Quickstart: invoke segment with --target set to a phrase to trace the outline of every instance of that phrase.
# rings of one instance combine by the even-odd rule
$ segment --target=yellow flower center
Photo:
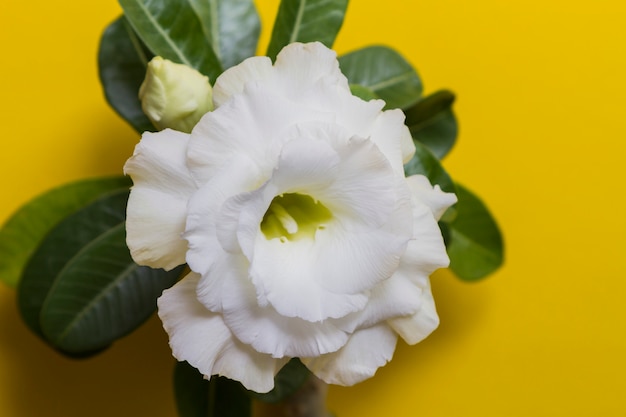
[[[332,219],[332,213],[321,203],[308,195],[295,193],[289,193],[282,195],[276,196],[272,201],[261,223],[261,230],[267,239],[279,238],[282,242],[299,240],[305,238],[314,238],[317,230],[325,228],[328,221]]]

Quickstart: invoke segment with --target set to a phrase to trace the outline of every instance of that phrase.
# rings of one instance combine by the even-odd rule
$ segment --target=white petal
[[[354,333],[346,345],[340,351],[314,358],[301,358],[302,362],[319,378],[328,383],[347,386],[353,385],[373,376],[378,368],[386,364],[393,356],[397,340],[396,334],[385,324],[380,324],[375,326],[360,330]]]
[[[315,86],[320,79],[325,79],[325,83],[330,83],[349,91],[349,86],[346,77],[341,73],[335,52],[317,41],[310,43],[292,43],[283,48],[277,56],[274,67],[275,71],[275,87],[280,88],[285,95],[292,98],[297,98],[304,92]]]
[[[230,255],[215,264],[208,275],[203,278],[198,289],[198,293],[206,294],[202,287],[204,280],[219,280],[221,293],[220,300],[225,323],[239,340],[245,344],[253,347],[256,351],[270,355],[275,358],[310,356],[317,356],[321,354],[336,351],[346,343],[348,336],[345,332],[337,328],[330,320],[322,323],[312,323],[299,319],[282,316],[269,306],[261,307],[257,302],[255,290],[248,278],[245,268],[245,262],[236,259],[238,255]]]
[[[221,74],[217,79],[213,88],[213,98],[215,107],[219,107],[231,98],[235,94],[241,93],[244,89],[244,86],[248,83],[267,79],[272,72],[272,64],[270,58],[263,56],[257,56],[246,59],[238,65],[230,68]]]
[[[242,344],[234,338],[220,315],[209,312],[196,300],[196,286],[199,278],[198,274],[192,273],[168,290],[158,299],[159,315],[170,338],[170,344],[174,356],[179,360],[188,362],[208,378],[212,375],[222,375],[240,381],[246,388],[259,392],[267,392],[273,388],[275,374],[284,363],[276,360],[268,355],[261,354]]]
[[[421,341],[429,335],[439,326],[439,318],[437,314],[435,305],[431,290],[429,283],[423,290],[421,307],[419,311],[411,316],[395,318],[388,320],[388,324],[409,344],[413,345]]]
[[[415,148],[409,130],[404,124],[405,117],[401,110],[397,109],[383,112],[377,117],[371,133],[370,138],[379,148],[388,159],[397,175],[404,176],[404,169],[403,164],[412,158]]]
[[[186,149],[189,138],[188,134],[167,129],[158,133],[145,133],[132,156],[125,165],[124,170],[133,180],[134,184],[128,201],[126,225],[127,233],[127,242],[135,262],[157,268],[171,269],[185,262],[186,242],[181,236],[184,230],[187,201],[196,188],[185,162]]]
[[[439,220],[446,210],[451,206],[457,202],[456,194],[443,192],[438,185],[432,186],[427,178],[422,175],[414,175],[406,178],[406,180],[411,190],[411,194],[420,202],[430,208],[436,220]]]
[[[291,138],[286,135],[285,131],[298,123],[311,120],[331,121],[335,116],[330,112],[317,112],[301,103],[291,101],[264,85],[250,84],[239,94],[212,112],[206,114],[192,131],[188,151],[188,164],[192,174],[199,184],[203,184],[210,180],[220,168],[230,166],[234,158],[247,156],[251,165],[249,169],[255,169],[260,172],[258,185],[262,184],[275,166],[283,143]]]

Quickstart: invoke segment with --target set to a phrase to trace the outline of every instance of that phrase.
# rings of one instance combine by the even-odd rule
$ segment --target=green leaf
[[[301,362],[298,358],[292,358],[279,372],[275,378],[275,388],[266,394],[252,393],[254,397],[264,402],[273,403],[279,402],[296,392],[306,381],[311,376],[311,372]]]
[[[397,108],[405,109],[416,103],[420,99],[422,92],[422,83],[417,73],[410,63],[394,50],[383,46],[370,46],[339,57],[340,68],[351,84],[356,84],[367,87],[382,99],[386,101],[386,109]]]
[[[369,101],[375,99],[377,99],[381,98],[379,97],[370,89],[366,87],[354,84],[350,84],[350,90],[352,94],[353,95],[362,99],[362,100]]]
[[[174,284],[180,272],[179,268],[167,273],[134,264],[125,243],[124,221],[128,191],[126,187],[106,194],[66,218],[50,231],[36,251],[25,268],[23,278],[18,288],[18,305],[25,322],[33,331],[57,349],[72,356],[83,356],[101,350],[139,326],[156,309],[156,299],[164,289]]]
[[[0,280],[11,286],[16,286],[30,257],[48,232],[64,218],[104,193],[118,189],[128,190],[131,184],[130,178],[125,177],[105,178],[84,180],[62,186],[49,191],[35,198],[23,206],[9,218],[0,231]]]
[[[251,401],[242,385],[238,382],[222,377],[214,376],[208,381],[194,368],[186,362],[178,362],[175,367],[174,374],[174,389],[177,409],[179,417],[206,417],[210,416],[221,417],[249,417],[251,413]]]
[[[222,71],[222,67],[209,39],[206,34],[211,32],[211,22],[203,19],[209,13],[205,10],[211,7],[211,3],[192,0],[119,0],[126,17],[138,35],[153,53],[169,60],[189,66],[208,76],[213,83]]]
[[[418,142],[414,141],[416,148],[415,154],[411,160],[403,166],[404,168],[406,176],[421,174],[427,177],[433,185],[438,184],[443,191],[454,193],[455,191],[455,186],[452,180],[439,161],[425,146]]]
[[[147,64],[153,55],[139,39],[124,17],[120,17],[108,26],[102,35],[98,55],[98,63],[100,80],[107,100],[111,107],[139,133],[156,130],[153,125],[143,112],[138,95],[139,89],[145,77]]]
[[[405,111],[406,117],[406,123],[414,139],[424,144],[441,160],[451,149],[454,145],[458,134],[458,125],[452,109],[455,98],[453,93],[443,89],[424,98]]]
[[[348,3],[348,0],[281,0],[268,49],[267,54],[273,61],[283,47],[294,42],[300,42],[304,43],[318,41],[331,48],[342,25]]]
[[[189,0],[190,5],[198,16],[201,22],[204,35],[221,63],[224,69],[234,66],[249,57],[255,55],[260,31],[260,21],[258,13],[252,0]]]
[[[501,266],[503,262],[504,245],[501,233],[495,221],[482,201],[476,196],[460,184],[456,184],[457,204],[457,216],[448,224],[449,234],[449,241],[447,249],[450,260],[450,268],[459,278],[469,281],[477,280],[484,277],[493,272]]]

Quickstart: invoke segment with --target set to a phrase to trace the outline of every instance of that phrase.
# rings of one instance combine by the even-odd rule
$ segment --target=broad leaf
[[[251,401],[245,389],[240,383],[223,377],[214,376],[208,381],[194,368],[186,362],[177,362],[174,372],[174,388],[178,417],[205,417],[209,416],[222,417],[249,417],[251,413]]]
[[[497,224],[486,207],[480,199],[463,186],[456,184],[456,194],[458,198],[456,218],[448,224],[449,238],[447,249],[450,260],[450,268],[461,279],[470,281],[482,278],[493,272],[502,265],[504,255],[503,240]]]
[[[211,3],[192,0],[179,0],[175,1],[161,0],[119,0],[121,5],[128,20],[138,35],[153,53],[175,62],[184,64],[196,69],[210,78],[212,83],[222,71],[222,67],[215,52],[212,47],[211,40],[206,37],[206,33],[211,33],[211,22],[203,19],[208,15],[207,9],[211,7]]]
[[[404,168],[406,176],[421,174],[426,176],[433,185],[438,184],[443,191],[455,193],[455,186],[452,180],[439,161],[425,146],[418,142],[415,142],[416,150],[415,154],[411,160],[403,166]]]
[[[414,139],[424,144],[440,159],[444,157],[451,149],[454,145],[458,134],[458,126],[452,108],[455,98],[453,93],[446,90],[442,90],[427,96],[405,111],[406,117],[406,124],[409,128]]]
[[[358,97],[362,99],[362,100],[369,101],[374,99],[378,99],[381,97],[379,97],[370,89],[366,87],[354,84],[350,84],[350,90],[353,95]]]
[[[198,16],[201,22],[205,37],[212,47],[224,69],[234,66],[249,57],[255,55],[260,31],[260,22],[257,10],[252,0],[188,0],[191,6]]]
[[[139,133],[156,130],[149,120],[143,113],[138,95],[139,89],[145,77],[147,63],[152,58],[152,54],[138,38],[124,17],[120,17],[107,27],[101,38],[98,56],[99,75],[106,99],[113,109]]]
[[[311,376],[311,372],[301,362],[298,358],[293,358],[283,367],[275,377],[275,385],[274,389],[267,393],[263,394],[253,393],[254,397],[264,402],[272,403],[276,403],[295,393],[306,381]]]
[[[101,350],[139,326],[156,309],[156,299],[166,287],[172,286],[181,271],[175,269],[169,273],[135,265],[125,244],[124,220],[128,189],[124,188],[104,195],[65,219],[50,231],[27,264],[18,291],[18,302],[21,314],[29,327],[57,349],[70,355],[83,356]]]
[[[118,189],[128,190],[131,184],[130,179],[123,177],[82,180],[53,189],[35,198],[20,208],[5,224],[0,231],[0,280],[11,286],[17,285],[28,260],[48,232],[63,219],[104,193]]]
[[[279,7],[267,53],[273,61],[283,47],[294,42],[309,42],[318,41],[331,48],[342,25],[347,6],[349,0],[282,0]]]
[[[351,84],[357,84],[368,88],[387,103],[386,109],[397,108],[405,109],[416,103],[420,99],[422,92],[422,83],[415,69],[397,52],[387,47],[381,46],[370,46],[339,57],[340,68]]]

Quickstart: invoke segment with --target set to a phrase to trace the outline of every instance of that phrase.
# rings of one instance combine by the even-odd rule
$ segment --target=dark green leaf
[[[107,27],[101,38],[98,56],[99,75],[106,99],[113,109],[135,129],[140,133],[155,130],[149,119],[143,113],[138,95],[139,89],[145,77],[147,62],[152,58],[152,54],[138,38],[124,17],[120,17]]]
[[[255,55],[260,31],[260,20],[253,0],[188,0],[191,6],[198,16],[201,22],[205,37],[212,47],[224,69],[234,66],[249,57]]]
[[[283,47],[294,42],[309,42],[318,41],[331,48],[342,25],[347,6],[349,0],[282,0],[277,15],[267,53],[273,61]]]
[[[482,278],[495,271],[503,262],[503,240],[497,224],[486,207],[481,200],[463,186],[456,184],[456,193],[458,198],[456,218],[448,224],[449,234],[449,242],[447,249],[450,259],[450,268],[461,279],[470,281]]]
[[[176,364],[174,375],[174,389],[177,409],[179,417],[249,417],[251,413],[251,400],[243,386],[238,382],[222,377],[214,376],[208,381],[194,368],[186,362],[180,362]]]
[[[458,131],[457,122],[452,109],[455,98],[453,93],[447,90],[443,90],[435,93],[424,98],[405,111],[406,117],[406,123],[414,139],[424,144],[440,159],[444,157],[451,149],[455,143]]]
[[[442,166],[439,161],[425,146],[418,142],[415,142],[416,150],[415,154],[411,160],[406,164],[404,166],[406,176],[421,174],[426,176],[433,185],[438,184],[443,191],[455,193],[455,186],[450,177]]]
[[[169,273],[135,265],[125,244],[124,222],[128,189],[124,188],[104,195],[65,219],[49,232],[26,266],[18,291],[18,302],[21,314],[29,327],[45,340],[64,353],[81,356],[101,350],[140,325],[156,309],[156,299],[164,289],[172,285],[179,275],[180,270],[174,270]]]
[[[296,392],[306,381],[311,376],[311,372],[301,362],[298,358],[292,358],[279,372],[275,378],[275,385],[274,389],[267,393],[263,394],[253,393],[254,397],[264,402],[273,403],[281,401]]]
[[[153,53],[171,61],[187,65],[208,76],[212,83],[222,71],[222,67],[212,46],[211,39],[207,39],[206,34],[211,32],[211,23],[203,19],[208,14],[207,9],[211,7],[211,3],[192,0],[119,0],[121,5],[128,20],[138,35]]]
[[[366,87],[354,84],[350,84],[350,90],[353,95],[358,97],[362,99],[362,100],[369,101],[373,99],[379,99],[379,97],[370,89]]]
[[[387,47],[381,46],[370,46],[339,57],[340,68],[351,84],[356,84],[367,87],[387,103],[386,108],[408,108],[420,99],[422,92],[422,83],[415,69],[397,52]]]
[[[64,218],[104,193],[117,189],[128,189],[131,184],[130,179],[123,177],[84,180],[59,187],[42,194],[21,207],[5,224],[0,231],[0,280],[11,286],[17,285],[28,260],[48,232]]]

